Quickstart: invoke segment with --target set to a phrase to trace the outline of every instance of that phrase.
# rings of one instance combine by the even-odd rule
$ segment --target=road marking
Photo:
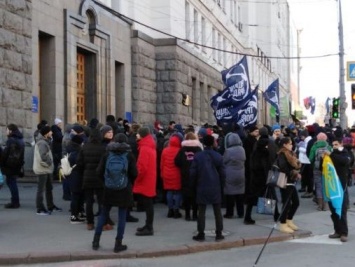
[[[336,245],[340,245],[343,243],[339,240],[341,239],[331,239],[327,236],[329,235],[316,235],[318,236],[313,236],[305,238],[289,240],[289,241],[286,242],[297,243],[302,243],[315,244],[319,244]]]

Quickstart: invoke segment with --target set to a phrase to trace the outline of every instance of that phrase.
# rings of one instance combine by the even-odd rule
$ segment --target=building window
[[[199,34],[198,28],[199,30],[198,25],[198,14],[196,10],[194,10],[194,42],[197,43],[198,43],[198,34],[199,36],[198,32]]]
[[[190,39],[191,22],[190,17],[190,6],[188,2],[186,0],[185,5],[185,25],[186,39]]]
[[[212,51],[212,56],[214,61],[218,60],[217,59],[217,52],[216,50],[217,46],[216,31],[213,27],[212,30],[212,46],[214,49]]]
[[[218,50],[219,48],[218,53],[218,63],[222,64],[222,54],[221,50],[222,46],[222,41],[221,34],[218,33],[218,42],[217,40],[218,44]]]
[[[77,122],[81,122],[85,120],[85,55],[78,52],[77,55]]]
[[[206,34],[206,21],[204,17],[202,17],[201,20],[201,31],[202,45],[207,45]],[[206,47],[203,46],[202,49],[202,51],[206,53]]]

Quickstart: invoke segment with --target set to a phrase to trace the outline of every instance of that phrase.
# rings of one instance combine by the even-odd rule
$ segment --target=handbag
[[[278,166],[274,164],[268,172],[267,180],[266,184],[270,186],[276,186],[280,188],[286,188],[287,182],[287,178],[285,173],[281,172]]]
[[[269,198],[267,198],[267,194],[268,190],[267,188],[265,194],[263,197],[259,197],[258,199],[257,206],[257,213],[267,215],[273,215],[275,211],[276,204],[276,200]]]

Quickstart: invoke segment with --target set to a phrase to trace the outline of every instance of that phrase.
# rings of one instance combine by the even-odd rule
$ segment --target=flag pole
[[[346,112],[345,112],[347,107],[345,91],[345,79],[344,58],[344,43],[343,28],[342,13],[341,4],[341,0],[338,0],[339,20],[338,26],[339,42],[339,81],[340,109],[339,115],[340,119],[340,125],[342,129],[346,129],[347,127],[347,119]]]

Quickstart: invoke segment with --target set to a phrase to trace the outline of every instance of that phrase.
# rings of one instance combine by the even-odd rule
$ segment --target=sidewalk
[[[112,252],[115,240],[116,230],[104,232],[101,237],[100,247],[99,251],[93,251],[90,246],[95,232],[86,230],[86,224],[72,225],[69,221],[69,211],[70,202],[61,200],[62,193],[61,184],[54,184],[53,191],[56,205],[63,208],[63,212],[58,212],[48,216],[39,216],[35,214],[35,205],[36,183],[20,183],[19,187],[21,203],[21,209],[10,210],[4,209],[3,205],[8,202],[10,194],[7,187],[0,189],[0,265],[9,265],[31,263],[56,262],[98,259],[154,257],[185,254],[211,250],[225,249],[264,243],[274,224],[272,216],[253,214],[253,217],[256,221],[256,225],[248,226],[243,224],[243,219],[224,219],[224,230],[225,240],[218,242],[214,242],[214,220],[212,208],[208,208],[206,216],[206,242],[195,242],[192,238],[196,231],[196,222],[187,222],[182,219],[170,219],[166,218],[167,208],[164,204],[155,204],[154,236],[141,237],[135,236],[135,229],[144,225],[145,213],[132,212],[132,215],[139,218],[139,223],[127,223],[125,233],[124,244],[128,245],[128,250],[117,254]],[[303,229],[292,235],[281,233],[276,229],[270,238],[270,242],[275,242],[310,236],[311,232]],[[117,223],[117,209],[112,209],[111,218]]]

